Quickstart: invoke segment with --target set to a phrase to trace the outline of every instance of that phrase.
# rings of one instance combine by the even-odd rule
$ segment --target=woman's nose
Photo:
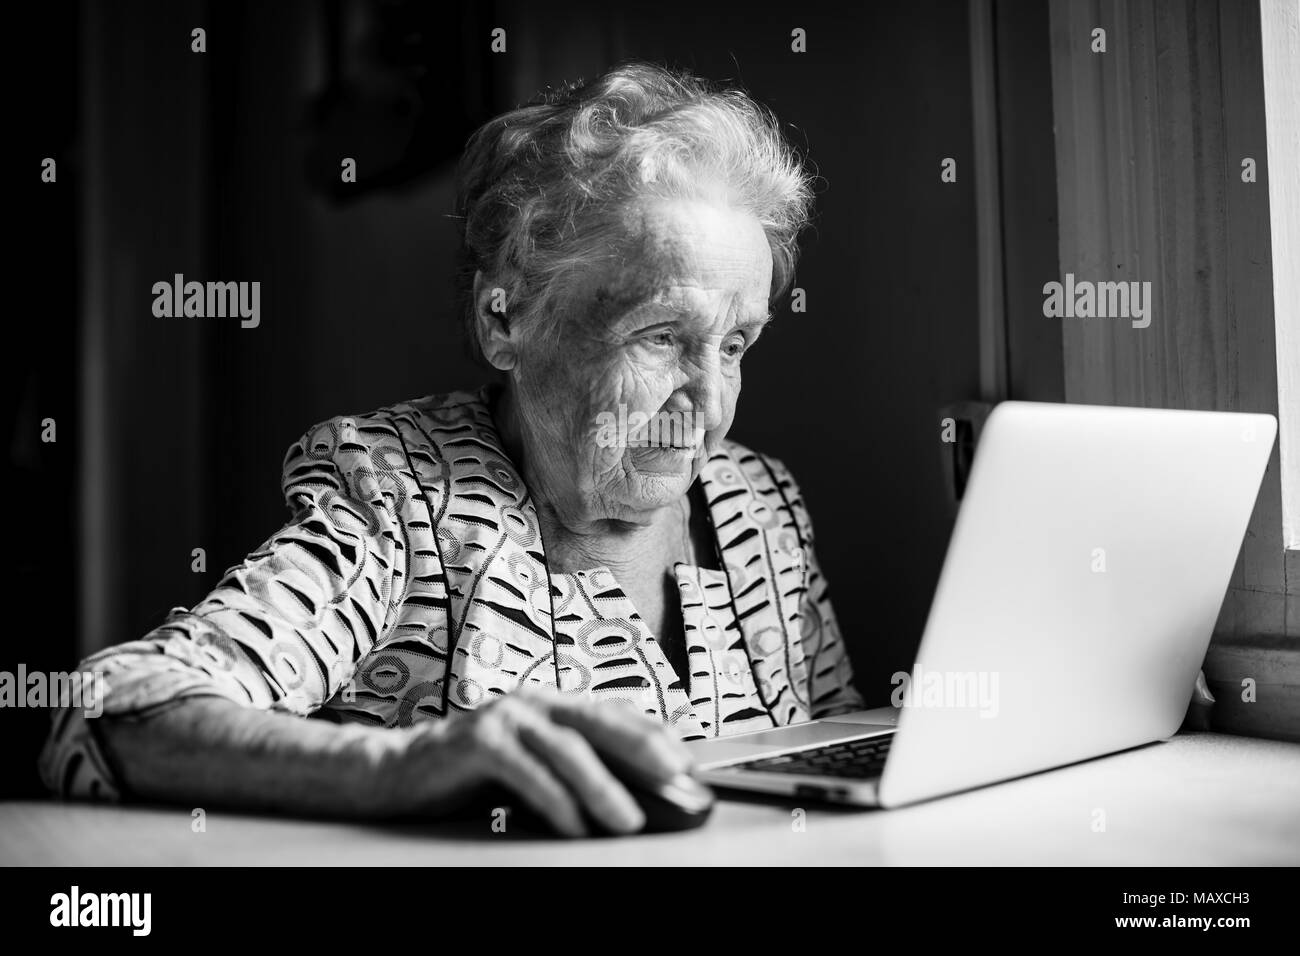
[[[723,421],[724,383],[719,363],[715,362],[708,363],[694,372],[683,390],[688,401],[695,420],[695,427],[707,432],[719,427]]]

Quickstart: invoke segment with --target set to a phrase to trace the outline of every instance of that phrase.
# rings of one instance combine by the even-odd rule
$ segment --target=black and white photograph
[[[982,907],[1001,888],[1079,880],[1053,903],[1072,925],[1111,937],[1201,933],[1228,947],[1285,923],[1251,879],[1300,864],[1300,0],[899,0],[793,3],[404,0],[53,0],[15,8],[10,42],[22,48],[8,126],[18,222],[5,254],[18,287],[6,391],[11,589],[0,667],[0,865],[43,870],[4,925],[180,939],[167,893],[199,892],[211,868],[242,867],[262,893],[282,890],[253,869],[374,870],[397,867],[900,868],[896,902],[926,891],[919,870],[998,867],[1010,881],[962,891]],[[291,880],[284,906],[311,892],[312,873]]]

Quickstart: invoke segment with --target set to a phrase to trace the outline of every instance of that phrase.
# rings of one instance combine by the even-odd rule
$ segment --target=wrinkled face
[[[535,336],[520,343],[514,377],[517,411],[529,459],[530,483],[558,510],[578,520],[614,519],[640,524],[687,492],[706,456],[729,431],[741,385],[741,359],[767,322],[772,263],[768,240],[758,220],[749,213],[725,206],[693,201],[658,201],[641,204],[625,213],[627,252],[618,262],[597,264],[574,280],[555,337]]]

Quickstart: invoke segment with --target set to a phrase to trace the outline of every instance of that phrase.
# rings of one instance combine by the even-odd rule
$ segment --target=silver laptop
[[[996,407],[986,422],[913,669],[873,696],[892,705],[785,727],[691,743],[701,779],[716,786],[869,806],[894,807],[1022,776],[1171,737],[1182,723],[1272,450],[1277,424],[1271,415],[1006,402]],[[837,582],[840,625],[869,630],[874,599],[869,582]]]

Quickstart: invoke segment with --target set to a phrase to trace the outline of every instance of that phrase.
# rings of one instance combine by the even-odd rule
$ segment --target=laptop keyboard
[[[893,733],[885,735],[839,742],[793,753],[757,759],[740,764],[738,768],[753,771],[834,777],[849,779],[872,779],[881,775],[893,737]]]

